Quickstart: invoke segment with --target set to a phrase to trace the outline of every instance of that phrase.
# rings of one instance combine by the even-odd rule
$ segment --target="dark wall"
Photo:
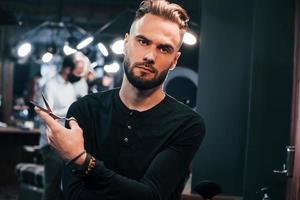
[[[294,17],[294,0],[283,1],[279,0],[247,0],[243,1],[235,0],[202,0],[201,9],[201,38],[199,62],[199,80],[197,105],[198,111],[204,118],[207,130],[205,139],[193,163],[193,185],[202,180],[208,179],[219,183],[223,188],[224,194],[242,196],[247,200],[255,199],[255,192],[262,186],[272,187],[271,191],[275,199],[283,199],[284,189],[284,178],[272,175],[273,169],[280,168],[284,160],[284,146],[288,144],[289,137],[292,76]]]
[[[285,1],[277,0],[264,0],[266,1],[255,0],[254,24],[253,37],[253,47],[251,91],[249,117],[249,123],[245,173],[244,182],[244,194],[247,199],[254,199],[254,194],[257,188],[264,186],[270,187],[270,192],[273,198],[271,199],[285,199],[286,177],[273,174],[273,169],[282,169],[282,165],[285,161],[285,146],[289,144],[292,88],[293,58],[294,36],[294,18],[295,0],[289,0]]]
[[[246,141],[249,87],[251,59],[250,58],[251,50],[252,2],[248,1],[232,0],[203,0],[201,7],[202,12],[201,23],[201,35],[199,71],[198,102],[198,110],[205,120],[207,130],[205,139],[200,149],[194,162],[193,171],[193,183],[207,179],[220,183],[226,194],[242,195],[244,159],[244,154]]]

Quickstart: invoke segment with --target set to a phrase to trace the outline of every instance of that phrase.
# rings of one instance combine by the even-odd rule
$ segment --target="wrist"
[[[86,150],[83,150],[83,151],[67,162],[66,163],[67,166],[73,163],[75,163],[79,165],[80,162],[78,162],[79,158],[81,162],[81,159],[80,158],[84,156],[86,154]]]
[[[86,159],[87,153],[86,152],[80,156],[76,161],[75,159],[75,164],[79,165],[83,165]]]
[[[91,156],[89,153],[85,153],[85,154],[79,157],[77,162],[75,161],[70,164],[69,167],[70,168],[72,173],[76,176],[82,178],[88,177],[90,175],[96,164],[96,160],[95,157]],[[84,157],[84,160],[82,164],[80,160],[83,159]]]

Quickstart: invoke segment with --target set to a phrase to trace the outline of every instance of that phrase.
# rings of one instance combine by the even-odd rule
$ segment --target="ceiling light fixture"
[[[120,69],[120,65],[119,63],[115,61],[116,62],[114,62],[110,64],[104,65],[104,71],[108,73],[115,73],[119,71]]]
[[[17,48],[17,55],[22,58],[26,57],[27,56],[31,53],[32,49],[32,47],[31,43],[27,42],[23,43]]]
[[[86,47],[93,42],[94,38],[93,36],[89,36],[85,38],[80,42],[79,43],[76,47],[78,50],[82,49]]]
[[[103,56],[107,57],[109,54],[107,49],[104,44],[100,42],[100,43],[97,44],[98,49],[99,49]]]
[[[124,40],[120,39],[116,41],[111,45],[111,48],[114,53],[120,55],[118,54],[123,54],[124,44]]]
[[[43,63],[47,63],[51,61],[53,57],[53,54],[49,52],[46,52],[42,57],[42,59]]]
[[[63,48],[63,51],[65,55],[70,55],[76,52],[77,52],[77,50],[72,48],[66,44],[65,44]]]
[[[197,39],[195,35],[190,32],[186,32],[184,35],[183,40],[184,43],[188,45],[195,45],[197,41]]]

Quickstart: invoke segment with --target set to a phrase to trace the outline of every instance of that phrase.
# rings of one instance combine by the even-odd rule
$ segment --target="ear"
[[[124,37],[124,43],[128,43],[128,41],[129,33],[126,33]]]
[[[181,52],[177,52],[172,63],[172,67],[168,70],[174,70],[176,66],[178,60],[181,54]]]
[[[70,74],[71,72],[71,67],[65,67],[64,70],[65,73]]]
[[[127,47],[128,43],[129,35],[127,32],[124,37],[124,42],[123,51],[125,54]]]

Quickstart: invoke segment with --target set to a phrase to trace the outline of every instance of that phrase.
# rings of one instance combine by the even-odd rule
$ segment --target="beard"
[[[148,62],[134,63],[132,66],[131,64],[128,57],[125,55],[123,63],[124,71],[127,78],[130,83],[136,88],[140,90],[149,90],[161,85],[165,80],[168,74],[169,69],[167,69],[159,73],[153,65],[152,63]],[[142,78],[147,75],[146,74],[142,74],[139,76],[135,75],[133,71],[135,67],[136,68],[140,66],[144,66],[142,67],[149,69],[153,74],[154,72],[154,76],[152,79],[148,79]]]

